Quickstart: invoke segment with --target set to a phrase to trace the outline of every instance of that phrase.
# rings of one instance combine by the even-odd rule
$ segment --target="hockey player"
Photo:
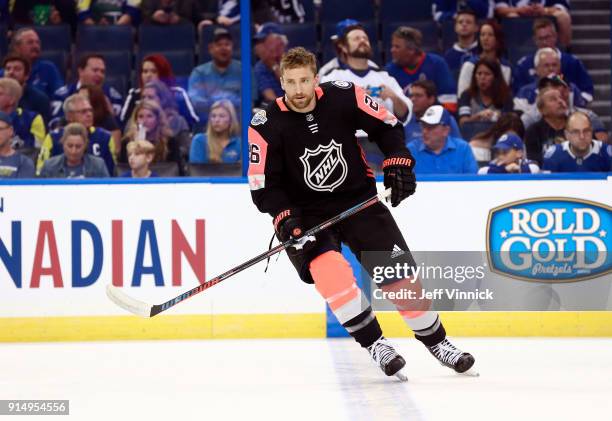
[[[358,288],[350,266],[340,252],[341,242],[346,243],[361,261],[363,251],[386,251],[395,258],[389,264],[404,263],[415,264],[400,231],[386,206],[378,203],[325,230],[313,237],[302,237],[306,230],[347,208],[374,195],[376,191],[374,175],[365,162],[355,137],[355,131],[362,128],[386,156],[383,165],[385,186],[391,189],[391,203],[394,207],[415,192],[414,161],[404,142],[403,128],[396,117],[359,87],[347,81],[334,81],[318,85],[315,56],[299,46],[288,51],[280,61],[281,82],[285,95],[254,115],[248,130],[249,146],[249,166],[248,177],[253,201],[260,211],[271,215],[277,237],[282,241],[295,240],[295,245],[287,249],[287,254],[304,282],[312,284],[327,302],[337,318],[356,341],[367,350],[386,375],[407,379],[400,371],[406,362],[385,338],[375,315],[362,291]],[[446,332],[436,312],[431,310],[429,301],[422,300],[414,303],[393,302],[416,336],[442,364],[460,373],[468,371],[474,363],[474,358],[453,346],[446,338]],[[394,291],[398,288],[420,288],[420,283],[405,279],[384,279],[380,284],[383,291]],[[369,273],[373,273],[373,266],[364,260],[363,264]]]

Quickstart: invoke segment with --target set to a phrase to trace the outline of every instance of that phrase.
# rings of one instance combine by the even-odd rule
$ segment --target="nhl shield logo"
[[[304,179],[308,187],[316,191],[326,192],[331,192],[345,181],[347,174],[348,166],[342,152],[342,145],[337,143],[332,139],[328,145],[320,145],[314,150],[306,149],[300,159],[304,166]]]

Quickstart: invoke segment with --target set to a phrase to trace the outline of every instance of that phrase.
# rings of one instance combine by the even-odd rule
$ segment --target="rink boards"
[[[153,319],[141,319],[126,314],[107,299],[104,290],[107,283],[122,287],[131,296],[152,303],[162,302],[265,251],[272,233],[269,216],[260,214],[251,203],[248,186],[241,182],[212,182],[178,179],[154,182],[98,181],[3,184],[0,197],[0,341],[17,341],[196,338],[326,337],[329,328],[324,305],[313,287],[300,283],[285,255],[271,261],[266,274],[262,263],[241,273]],[[608,248],[611,179],[596,175],[580,180],[551,176],[548,180],[518,177],[511,179],[470,177],[427,180],[419,184],[417,194],[393,212],[412,250],[484,250],[496,240],[490,222],[497,209],[512,206],[528,209],[536,198],[543,204],[539,215],[554,215],[545,204],[569,201],[595,209],[602,225],[595,230],[601,244]],[[443,315],[447,330],[455,336],[612,336],[612,312],[524,312],[448,312]],[[379,314],[388,336],[408,336],[408,330],[394,313]],[[593,216],[588,216],[584,232],[593,227]],[[566,229],[562,220],[556,228]]]

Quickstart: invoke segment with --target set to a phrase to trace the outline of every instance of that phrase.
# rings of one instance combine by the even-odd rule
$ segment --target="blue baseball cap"
[[[13,122],[11,117],[10,115],[0,111],[0,121],[5,122],[8,126],[12,127],[13,126]]]
[[[430,125],[441,125],[450,126],[451,122],[451,115],[443,106],[439,105],[432,105],[425,111],[424,115],[420,118],[420,122]]]
[[[513,133],[506,133],[497,139],[496,144],[492,147],[495,149],[500,150],[521,149],[521,151],[524,147],[524,144],[521,138],[517,135]]]
[[[334,34],[330,38],[334,41],[342,38],[351,30],[357,28],[363,29],[363,28],[359,21],[352,19],[346,19],[339,21],[336,25],[336,29]]]
[[[275,34],[284,35],[284,33],[279,25],[273,22],[265,22],[259,29],[254,36],[254,41],[261,41],[265,39],[268,35]]]

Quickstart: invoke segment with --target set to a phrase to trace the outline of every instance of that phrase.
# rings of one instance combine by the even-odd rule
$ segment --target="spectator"
[[[32,28],[25,27],[17,30],[12,37],[10,47],[10,52],[23,57],[29,61],[31,65],[31,70],[28,84],[41,90],[51,99],[56,90],[60,88],[64,83],[63,79],[56,65],[50,61],[40,59],[41,51],[41,44],[40,39],[36,31]]]
[[[254,37],[254,46],[255,54],[259,59],[254,67],[254,72],[260,98],[262,102],[267,103],[274,101],[277,97],[281,97],[285,94],[281,87],[280,80],[280,61],[288,43],[288,39],[277,24],[271,22],[267,22],[261,26]]]
[[[34,164],[31,159],[15,151],[12,145],[12,141],[14,134],[12,119],[7,113],[0,112],[0,178],[34,178],[35,174]]]
[[[103,56],[98,54],[87,54],[80,57],[77,66],[78,79],[75,83],[69,84],[62,87],[56,91],[52,98],[52,121],[49,126],[56,127],[61,124],[61,119],[63,116],[63,103],[66,98],[78,92],[82,85],[92,85],[101,87],[112,105],[114,114],[118,116],[123,102],[121,94],[114,88],[105,84],[106,70],[106,64]]]
[[[574,101],[575,95],[571,92],[567,84],[564,80],[561,75],[552,74],[539,80],[537,89],[537,93],[547,87],[552,87],[560,92],[562,98],[568,106],[570,113],[577,111],[583,112],[589,117],[594,133],[596,139],[607,143],[608,139],[608,133],[602,121],[596,113],[589,109],[575,106]],[[533,124],[540,120],[541,115],[537,108],[534,104],[529,110],[521,115],[521,118],[525,127],[528,128]]]
[[[372,54],[372,49],[370,45],[368,36],[361,25],[347,27],[344,36],[340,41],[340,45],[346,57],[346,67],[342,69],[338,68],[333,70],[321,78],[320,82],[335,81],[341,81],[352,82],[361,87],[376,101],[383,104],[391,112],[405,125],[410,118],[412,103],[405,95],[397,81],[385,71],[368,67],[368,60]]]
[[[27,83],[31,71],[30,62],[23,57],[9,53],[3,60],[3,68],[5,77],[16,80],[22,88],[22,96],[18,105],[21,108],[40,114],[45,122],[49,122],[50,116],[50,101],[48,96],[43,92],[37,88]]]
[[[146,83],[156,80],[162,81],[170,90],[173,94],[180,114],[187,122],[191,128],[200,121],[186,91],[181,87],[177,85],[171,65],[163,54],[153,54],[145,57],[142,62],[140,68],[138,88],[133,88],[129,90],[128,94],[119,114],[120,125],[125,126],[131,115],[136,104],[140,101],[142,89]]]
[[[478,163],[488,163],[491,159],[491,151],[494,141],[503,135],[509,133],[515,134],[522,139],[525,134],[525,129],[521,121],[521,118],[514,112],[501,114],[501,118],[485,131],[477,134],[468,140],[474,154]]]
[[[551,147],[556,144],[561,143],[564,139],[564,131],[567,119],[568,107],[560,92],[556,89],[550,87],[540,91],[537,98],[536,105],[542,117],[539,121],[529,127],[526,132],[525,138],[528,158],[537,161],[540,166],[542,162],[542,155]]]
[[[535,58],[537,79],[530,83],[520,88],[514,100],[515,108],[519,111],[525,113],[530,111],[534,106],[538,91],[538,84],[541,79],[547,77],[560,77],[561,71],[561,65],[559,57],[556,50],[547,47],[537,51]],[[580,91],[575,85],[570,83],[569,88],[571,89],[572,103],[576,102],[579,107],[588,105],[582,96]],[[567,86],[567,83],[563,79],[563,83]]]
[[[210,116],[205,133],[196,134],[193,139],[189,155],[189,163],[206,163],[210,162],[215,163],[232,163],[240,161],[240,127],[235,110],[230,101],[226,100],[221,100],[214,103],[211,107]]]
[[[109,132],[113,139],[115,152],[119,150],[121,138],[121,130],[112,111],[112,106],[102,90],[99,86],[91,85],[82,85],[79,89],[77,93],[82,96],[88,99],[93,109],[93,125]]]
[[[392,76],[398,81],[404,92],[408,92],[410,84],[418,80],[427,79],[435,83],[438,93],[438,100],[445,108],[454,113],[457,108],[456,83],[444,59],[436,54],[428,53],[421,50],[422,34],[419,30],[405,26],[401,26],[394,31],[392,37],[391,48],[392,62],[388,63],[385,68],[388,72]]]
[[[46,132],[44,121],[40,115],[31,111],[23,109],[18,106],[23,91],[19,83],[13,79],[4,77],[0,79],[0,111],[10,116],[12,120],[12,124],[14,131],[13,145],[14,149],[39,147],[45,138]]]
[[[460,97],[463,92],[469,87],[476,62],[482,58],[486,58],[490,60],[497,61],[501,66],[503,77],[508,85],[512,87],[512,68],[509,62],[504,58],[505,48],[503,33],[499,24],[494,20],[487,20],[480,28],[478,47],[478,54],[471,56],[463,63],[459,74],[457,95]]]
[[[461,10],[456,14],[455,19],[454,29],[457,36],[457,42],[449,49],[444,53],[444,57],[449,67],[450,71],[454,74],[458,74],[463,60],[471,55],[477,54],[478,40],[477,42],[478,26],[476,14],[471,10]]]
[[[560,58],[561,64],[561,73],[567,81],[575,84],[579,89],[583,97],[586,102],[592,102],[594,90],[593,82],[584,65],[577,57],[571,54],[562,52],[557,48],[557,42],[558,38],[554,23],[548,19],[536,19],[533,25],[534,41],[538,49],[551,48],[555,50]],[[515,69],[516,79],[516,86],[520,87],[535,81],[536,77],[535,60],[535,53],[523,57],[519,60]]]
[[[72,27],[76,27],[76,9],[74,0],[20,0],[14,2],[14,6],[12,10],[12,20],[15,25],[56,25],[66,23]]]
[[[518,173],[539,173],[539,166],[533,162],[523,158],[524,154],[524,145],[522,139],[514,133],[506,133],[499,138],[493,148],[496,150],[496,158],[486,166],[482,167],[478,170],[478,174],[495,174]]]
[[[548,149],[544,156],[544,160],[543,169],[553,172],[607,172],[612,171],[612,145],[607,145],[603,142],[593,139],[593,131],[589,117],[585,114],[581,112],[574,112],[568,117],[565,132],[567,140]]]
[[[119,162],[127,163],[128,160],[127,147],[128,142],[136,140],[147,140],[153,144],[155,149],[153,162],[177,162],[182,173],[183,169],[181,160],[181,156],[178,143],[175,138],[171,138],[171,132],[167,122],[165,114],[161,107],[154,102],[143,100],[136,105],[129,122],[122,143],[121,151],[119,157]]]
[[[68,123],[78,123],[86,128],[88,135],[87,148],[87,152],[93,156],[101,158],[106,165],[109,174],[114,174],[116,149],[111,133],[94,125],[94,110],[88,98],[78,94],[73,94],[64,101],[64,113]],[[49,159],[62,153],[62,147],[61,140],[64,134],[64,127],[50,132],[45,139],[38,157],[37,168],[40,170],[45,162]]]
[[[457,18],[462,11],[469,10],[473,13],[475,17],[482,19],[491,18],[493,14],[492,5],[490,0],[434,0],[432,5],[433,19],[438,23],[442,23]]]
[[[62,146],[63,153],[47,160],[42,167],[39,175],[44,178],[104,178],[109,177],[109,173],[103,160],[86,152],[88,148],[88,131],[81,123],[70,123],[64,129],[60,142]]]
[[[482,58],[476,63],[469,88],[461,95],[459,102],[459,121],[461,125],[470,122],[496,122],[502,114],[513,110],[512,92],[502,76],[501,69],[497,61]]]
[[[570,45],[572,36],[571,19],[569,12],[569,0],[495,0],[495,13],[497,17],[502,18],[529,17],[535,17],[550,16],[554,17],[559,27],[561,44],[566,47]]]
[[[145,24],[171,25],[196,23],[199,15],[198,0],[142,0],[142,4],[141,8]]]
[[[476,173],[478,168],[476,161],[468,144],[462,139],[449,136],[450,126],[450,113],[440,105],[434,105],[427,110],[421,119],[423,137],[411,141],[408,146],[416,162],[415,169],[415,174],[442,174],[465,173]]]
[[[346,19],[336,23],[336,31],[330,38],[334,46],[336,57],[324,64],[319,70],[318,74],[320,78],[322,78],[332,71],[339,68],[342,69],[346,69],[346,55],[341,47],[340,41],[345,38],[347,30],[355,26],[362,26],[359,22],[353,19]],[[380,67],[373,61],[368,59],[368,64],[370,68],[378,69]]]
[[[207,121],[209,108],[215,102],[222,99],[229,99],[238,110],[241,102],[241,62],[233,59],[233,39],[231,34],[227,29],[220,27],[214,30],[212,39],[208,46],[208,50],[211,56],[212,60],[194,68],[189,78],[188,93],[202,123]],[[255,81],[252,79],[252,98],[255,99],[256,91]]]
[[[239,0],[232,0],[204,1],[200,0],[202,8],[201,14],[204,19],[198,25],[199,32],[203,26],[216,24],[228,27],[229,26],[236,24],[240,21],[240,9]],[[274,17],[267,0],[251,0],[251,16],[252,22],[259,26],[266,22],[274,21]],[[201,3],[209,3],[204,5]]]
[[[79,24],[95,25],[93,24],[108,25],[112,24],[121,25],[129,25],[138,26],[140,22],[140,14],[141,0],[79,0],[77,3],[77,15]]]
[[[128,156],[128,163],[131,170],[121,174],[121,177],[136,178],[142,178],[156,177],[160,176],[149,168],[153,160],[155,153],[155,148],[153,144],[146,140],[135,140],[128,142],[126,147]]]
[[[294,0],[290,1],[282,0],[270,0],[270,7],[274,17],[277,22],[282,24],[291,23],[304,23],[305,15],[306,14],[301,0]]]
[[[420,119],[428,108],[437,103],[436,98],[436,86],[431,80],[420,80],[411,84],[409,97],[413,104],[413,112],[412,116],[405,127],[405,138],[407,143],[413,139],[422,137]],[[450,118],[450,136],[461,138],[461,134],[455,118],[451,115]]]

